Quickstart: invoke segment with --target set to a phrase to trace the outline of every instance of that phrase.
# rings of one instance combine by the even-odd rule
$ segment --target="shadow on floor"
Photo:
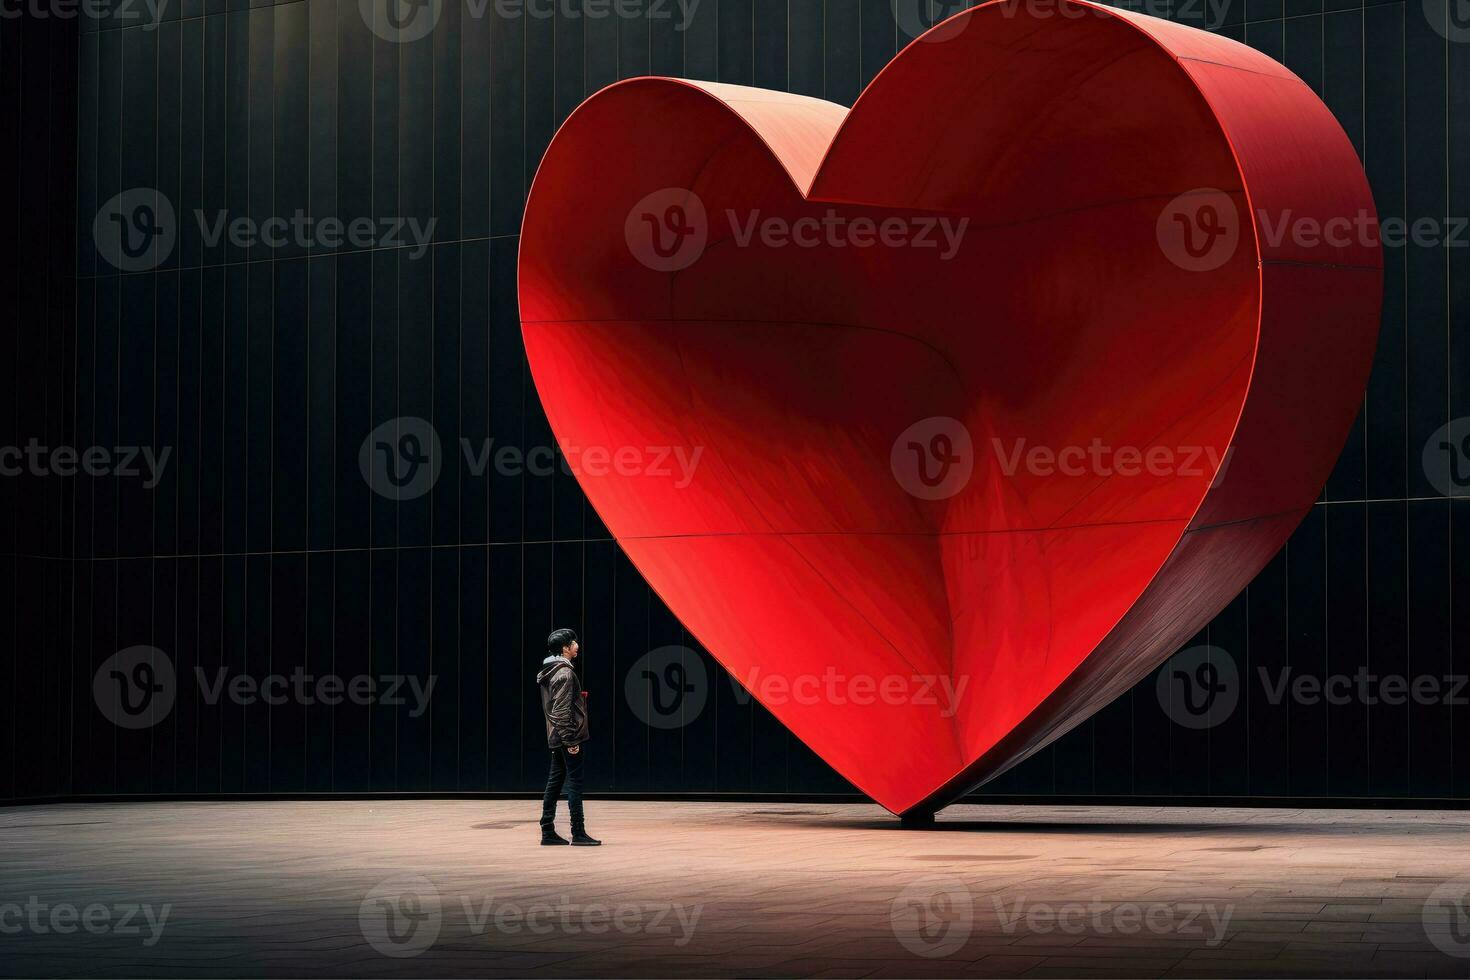
[[[1259,822],[1121,822],[1112,820],[1055,822],[1002,820],[993,821],[946,821],[941,817],[932,827],[902,827],[897,818],[820,821],[821,826],[845,830],[887,830],[895,832],[920,834],[955,833],[1091,835],[1121,836],[1126,835],[1195,835],[1338,836],[1372,831],[1360,825],[1334,825],[1286,824]],[[772,825],[791,826],[791,821],[769,821]],[[1404,833],[1402,826],[1394,832]]]

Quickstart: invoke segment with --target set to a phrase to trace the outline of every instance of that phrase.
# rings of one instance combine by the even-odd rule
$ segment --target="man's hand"
[[[579,745],[572,745],[567,748],[568,754],[579,754]]]

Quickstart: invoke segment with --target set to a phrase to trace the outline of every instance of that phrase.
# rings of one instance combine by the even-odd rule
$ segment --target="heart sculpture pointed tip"
[[[1272,59],[1228,39],[1138,14],[1067,0],[1052,9],[997,1],[961,13],[902,51],[851,108],[779,92],[661,78],[631,79],[598,92],[575,112],[550,145],[527,202],[519,266],[522,330],[534,381],[560,444],[578,449],[577,476],[592,504],[649,584],[717,660],[798,737],[862,791],[896,814],[938,808],[1034,753],[1145,677],[1230,601],[1275,553],[1316,499],[1359,407],[1377,338],[1382,256],[1368,236],[1293,234],[1298,227],[1370,229],[1377,225],[1373,201],[1352,145],[1313,91]]]

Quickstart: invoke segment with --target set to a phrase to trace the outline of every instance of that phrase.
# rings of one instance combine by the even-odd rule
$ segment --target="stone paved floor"
[[[608,842],[600,849],[538,847],[533,802],[372,802],[70,805],[0,809],[0,974],[28,976],[848,976],[859,977],[1470,976],[1470,813],[1054,807],[952,807],[934,831],[904,831],[874,807],[592,802],[591,828]]]

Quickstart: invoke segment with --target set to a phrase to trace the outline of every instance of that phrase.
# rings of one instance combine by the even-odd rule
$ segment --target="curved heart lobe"
[[[1145,16],[1064,0],[1049,15],[998,2],[960,13],[905,49],[851,108],[777,92],[660,78],[633,79],[598,92],[573,114],[547,151],[528,200],[518,269],[524,344],[550,422],[592,504],[649,583],[707,649],[794,733],[859,788],[893,812],[941,806],[1035,752],[1147,675],[1236,595],[1280,547],[1318,495],[1360,403],[1377,335],[1382,272],[1373,202],[1353,147],[1317,96],[1278,63],[1235,42]]]

